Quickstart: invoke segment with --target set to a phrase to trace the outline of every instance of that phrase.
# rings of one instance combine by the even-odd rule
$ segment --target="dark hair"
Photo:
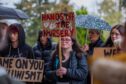
[[[8,32],[11,31],[17,31],[18,33],[19,46],[23,46],[25,43],[25,32],[22,25],[17,23],[13,23],[15,24],[11,24],[8,28]],[[11,43],[11,41],[9,35],[8,36],[8,42]]]
[[[112,30],[117,29],[122,36],[124,36],[125,31],[124,33],[125,29],[124,26],[119,24],[117,25],[115,25],[112,29],[110,33],[111,35],[112,31]]]
[[[19,32],[18,28],[14,25],[10,25],[8,29],[8,33],[13,32],[18,32],[19,34]]]
[[[118,25],[113,26],[110,32],[110,35],[107,40],[104,46],[105,47],[113,47],[114,45],[111,38],[111,34],[114,29],[117,29],[121,35],[122,36],[124,36],[125,32],[125,29],[123,25],[118,24]]]
[[[97,29],[91,29],[88,31],[93,31],[97,33],[99,36],[101,31]]]
[[[73,43],[72,48],[74,52],[75,50],[77,58],[81,59],[82,58],[82,54],[83,52],[79,44],[75,38],[71,37]],[[59,45],[57,43],[57,48],[56,49],[52,55],[52,59],[53,58],[60,53],[58,51],[59,49]]]
[[[52,47],[52,39],[49,37],[47,37],[47,41],[46,45],[41,44],[40,39],[41,36],[46,36],[44,35],[42,30],[40,30],[38,34],[38,39],[37,40],[39,44],[40,44],[42,49],[50,50]]]
[[[43,36],[42,32],[44,31],[40,30],[38,33],[38,38],[37,39],[40,43],[40,37]]]

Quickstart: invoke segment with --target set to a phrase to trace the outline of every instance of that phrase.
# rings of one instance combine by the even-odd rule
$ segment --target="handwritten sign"
[[[111,57],[117,54],[118,54],[118,50],[115,48],[105,47],[107,48],[94,48],[93,59],[93,61],[97,60],[98,58],[107,57]],[[98,80],[92,75],[94,74],[91,74],[91,84],[100,84]]]
[[[116,48],[112,48],[106,47],[108,48],[94,48],[93,58],[94,57],[106,57],[115,55],[119,52],[118,51]]]
[[[5,67],[10,76],[18,79],[21,81],[30,82],[41,82],[43,77],[44,62],[41,60],[28,59],[20,58],[16,59],[18,58],[8,58],[0,57],[0,66]]]
[[[66,13],[55,13],[43,14],[41,15],[42,25],[43,33],[42,34],[46,36],[59,37],[68,36],[72,36],[74,34],[75,30],[75,19],[74,12],[68,12]]]

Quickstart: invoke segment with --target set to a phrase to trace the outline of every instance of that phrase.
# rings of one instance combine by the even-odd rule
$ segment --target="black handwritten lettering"
[[[36,76],[36,72],[31,71],[31,80],[35,80]]]
[[[3,66],[6,66],[4,67],[9,68],[9,59],[3,59]]]
[[[29,60],[30,65],[30,69],[32,69],[34,66],[34,60]]]
[[[19,79],[23,79],[24,73],[24,71],[16,71],[15,69],[15,77]]]
[[[9,61],[9,68],[12,68],[12,64],[13,60],[12,57]]]
[[[112,54],[112,49],[108,50],[104,50],[104,56],[111,56]]]
[[[38,68],[38,61],[35,61],[34,64],[34,69],[37,70]]]
[[[113,49],[113,55],[116,55],[117,53],[117,49]]]
[[[3,66],[3,62],[1,57],[0,60],[0,66]]]
[[[31,75],[30,74],[29,75],[30,71],[26,71],[25,79],[30,79]]]
[[[21,63],[21,59],[17,59],[15,64],[16,68],[21,68],[22,67]]]
[[[44,64],[43,63],[39,61],[39,70],[42,70],[44,68]]]
[[[37,80],[39,80],[40,76],[41,74],[42,76],[42,72],[37,72],[38,76],[37,74]]]
[[[24,59],[22,60],[23,64],[22,67],[23,69],[27,69],[28,67],[28,60]]]
[[[29,80],[34,81],[38,82],[36,81],[40,81],[41,78],[42,80],[43,75],[42,77],[43,73],[44,65],[42,61],[38,60],[28,59],[24,59],[10,58],[2,58],[1,56],[0,61],[0,65],[4,66],[3,67],[7,68],[7,70],[8,74],[12,77],[14,77],[20,80],[25,81],[31,81]]]

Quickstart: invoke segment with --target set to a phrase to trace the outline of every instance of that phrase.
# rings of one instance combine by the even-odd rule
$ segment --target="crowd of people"
[[[100,30],[94,29],[90,29],[88,34],[90,42],[89,44],[85,44],[84,46],[80,46],[75,37],[68,36],[64,37],[61,37],[62,62],[62,66],[60,68],[59,53],[59,45],[54,45],[52,41],[52,38],[47,36],[43,36],[42,31],[42,30],[39,31],[37,40],[34,47],[33,48],[28,45],[25,40],[25,33],[24,29],[22,25],[18,23],[15,23],[8,25],[6,22],[0,21],[0,55],[3,57],[26,58],[24,59],[39,59],[44,60],[44,74],[43,81],[40,83],[33,83],[36,84],[89,84],[91,83],[90,72],[87,61],[88,56],[92,56],[93,55],[93,51],[95,47],[115,47],[118,49],[119,53],[123,50],[121,44],[123,43],[123,39],[125,38],[125,29],[124,25],[118,24],[112,27],[111,32],[110,30],[110,35],[104,44],[101,38],[101,34]],[[32,83],[26,83],[29,84],[34,84]]]

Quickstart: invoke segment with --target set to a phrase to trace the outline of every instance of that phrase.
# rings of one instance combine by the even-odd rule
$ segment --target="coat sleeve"
[[[26,58],[31,59],[35,59],[34,55],[33,50],[30,46],[27,45],[27,55],[28,57]]]
[[[39,50],[37,46],[35,46],[34,48],[33,46],[33,51],[35,59],[42,59],[42,55],[40,50]]]
[[[67,75],[70,79],[77,80],[83,80],[87,78],[88,70],[87,61],[86,60],[86,56],[82,56],[82,58],[80,59],[77,58],[78,64],[77,63],[77,68],[72,69],[70,68],[67,69]]]
[[[57,80],[56,71],[56,69],[54,69],[54,63],[55,57],[52,57],[52,58],[49,63],[45,69],[45,73],[46,79],[51,80],[49,81],[53,81]]]

